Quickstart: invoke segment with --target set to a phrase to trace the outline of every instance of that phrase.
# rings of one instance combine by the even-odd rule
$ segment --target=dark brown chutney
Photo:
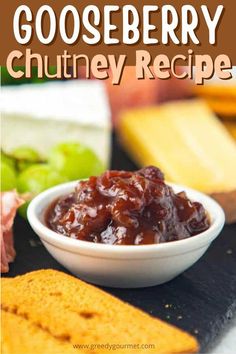
[[[183,239],[196,235],[209,228],[210,222],[204,207],[198,202],[190,201],[184,192],[174,193],[173,189],[164,182],[164,176],[158,168],[149,166],[135,172],[117,171],[108,171],[98,177],[91,177],[85,181],[80,181],[76,187],[74,192],[58,199],[51,204],[46,213],[46,222],[48,227],[60,234],[76,239],[98,243],[125,245],[155,244]]]

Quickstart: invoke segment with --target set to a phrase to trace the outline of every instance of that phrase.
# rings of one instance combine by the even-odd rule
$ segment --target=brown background
[[[236,24],[236,1],[232,0],[223,0],[220,2],[214,0],[202,1],[197,0],[181,1],[137,1],[131,0],[127,2],[115,1],[94,1],[93,4],[99,6],[101,10],[104,5],[114,4],[118,5],[133,4],[140,11],[144,4],[161,6],[165,4],[171,4],[175,6],[178,12],[182,5],[186,4],[190,4],[194,5],[200,16],[199,27],[196,32],[202,45],[196,45],[192,44],[186,45],[174,45],[172,42],[169,46],[160,44],[156,45],[145,45],[141,42],[135,45],[125,45],[123,44],[107,46],[102,43],[93,46],[87,45],[81,41],[81,35],[87,31],[81,32],[78,43],[71,45],[66,45],[61,39],[59,32],[53,44],[49,45],[41,45],[34,34],[31,44],[23,46],[18,44],[15,39],[13,31],[13,19],[14,13],[17,7],[23,4],[30,6],[35,17],[36,12],[39,7],[46,4],[52,6],[58,17],[63,7],[69,4],[74,5],[79,10],[80,15],[85,5],[91,5],[91,1],[78,1],[71,0],[70,2],[62,0],[32,1],[27,0],[23,1],[5,0],[1,3],[0,35],[1,50],[0,57],[0,64],[5,66],[7,57],[10,52],[17,49],[23,51],[27,48],[31,48],[35,52],[45,55],[50,55],[50,65],[55,64],[55,58],[57,54],[61,55],[66,48],[70,54],[85,54],[91,57],[96,54],[124,54],[128,55],[127,65],[135,65],[135,51],[141,49],[147,49],[153,56],[161,53],[166,54],[170,57],[181,53],[186,55],[188,48],[193,49],[195,54],[210,54],[213,58],[219,54],[227,54],[231,59],[233,64],[236,65],[236,50],[235,46]],[[199,10],[202,4],[206,4],[213,15],[217,6],[221,4],[225,6],[225,10],[217,32],[217,44],[213,46],[208,43],[208,30],[202,14]],[[161,16],[160,11],[156,14],[152,14],[152,23],[157,25],[158,31],[154,36],[161,40]],[[122,35],[121,16],[119,12],[113,15],[114,22],[119,28],[116,34],[116,38]],[[73,24],[71,16],[68,21],[68,35]],[[45,16],[45,34],[47,33],[48,23]],[[101,22],[100,27],[103,34],[103,23]],[[181,31],[181,27],[177,31]],[[20,64],[24,65],[24,61]],[[32,25],[34,28],[34,21]]]

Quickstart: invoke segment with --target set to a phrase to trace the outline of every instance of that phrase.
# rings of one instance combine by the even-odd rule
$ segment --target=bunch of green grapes
[[[1,191],[16,189],[20,193],[26,195],[28,199],[32,198],[41,192],[53,186],[64,182],[86,178],[92,175],[98,175],[104,171],[104,167],[94,152],[90,149],[78,143],[68,142],[70,143],[63,143],[56,146],[49,152],[49,156],[47,161],[42,160],[38,153],[30,147],[23,146],[16,149],[9,155],[7,155],[1,152]],[[28,204],[27,202],[19,209],[21,216],[26,216],[26,212]]]

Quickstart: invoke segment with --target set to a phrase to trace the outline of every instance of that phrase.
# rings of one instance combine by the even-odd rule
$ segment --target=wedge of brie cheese
[[[110,113],[109,105],[104,87],[102,83],[97,81],[91,81],[76,80],[72,81],[48,83],[44,84],[24,85],[12,87],[3,87],[1,93],[0,108],[2,119],[2,132],[1,147],[6,153],[10,153],[14,148],[21,146],[28,146],[34,148],[40,153],[42,157],[46,157],[51,147],[61,142],[79,142],[91,148],[98,156],[107,168],[108,167],[110,158],[110,140],[111,136]]]

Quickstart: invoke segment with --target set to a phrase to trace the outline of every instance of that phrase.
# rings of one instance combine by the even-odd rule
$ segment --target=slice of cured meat
[[[0,232],[1,252],[1,273],[6,273],[9,269],[9,263],[14,261],[15,255],[14,243],[13,236],[13,232],[12,228],[17,209],[24,203],[24,200],[18,195],[16,191],[8,191],[6,192],[1,192],[1,196],[0,200],[1,206],[1,228]]]

